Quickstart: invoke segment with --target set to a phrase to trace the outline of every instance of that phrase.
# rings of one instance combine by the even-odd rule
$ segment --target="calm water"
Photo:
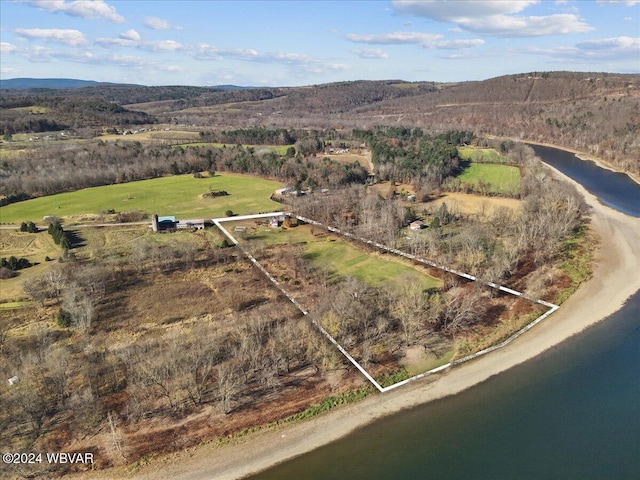
[[[553,148],[535,145],[530,145],[534,150],[537,156],[543,159],[547,163],[551,165],[584,186],[586,190],[597,196],[602,203],[632,216],[640,217],[640,187],[626,174],[615,172],[598,167],[594,162],[581,160],[577,158],[574,154]]]
[[[253,480],[314,479],[387,480],[429,478],[506,480],[537,479],[638,479],[640,471],[640,293],[632,297],[624,309],[575,338],[518,367],[512,369],[460,394],[385,418],[357,431],[343,439],[255,476]]]
[[[628,301],[625,307],[610,318],[523,365],[514,368],[460,394],[385,418],[355,432],[343,439],[278,466],[251,478],[255,480],[314,479],[386,480],[409,479],[564,479],[640,479],[640,291]],[[535,146],[536,153],[549,163],[581,183],[604,203],[634,216],[640,216],[640,187],[624,175],[613,174],[558,150]]]

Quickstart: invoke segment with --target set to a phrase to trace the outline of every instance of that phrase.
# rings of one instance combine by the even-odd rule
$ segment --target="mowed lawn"
[[[418,283],[424,289],[443,286],[441,280],[419,270],[406,263],[403,259],[392,254],[383,254],[368,252],[355,246],[333,234],[311,235],[311,225],[304,225],[289,229],[261,229],[252,237],[267,244],[303,243],[305,250],[305,258],[317,265],[328,270],[334,278],[351,276],[356,277],[370,285],[378,287],[383,286],[393,287],[407,282]],[[315,227],[317,233],[319,228]]]
[[[418,283],[424,290],[434,287],[442,287],[442,282],[438,279],[433,277],[401,262],[399,257],[394,258],[393,254],[382,255],[369,253],[359,249],[342,240],[327,240],[320,242],[307,243],[305,256],[330,271],[332,275],[343,277],[352,276],[358,278],[368,284],[377,287],[387,286],[392,288],[406,283]]]
[[[517,194],[520,190],[520,170],[516,167],[507,165],[495,164],[487,164],[471,163],[457,178],[462,182],[479,186],[481,182],[487,185],[487,193],[508,194]]]
[[[509,159],[501,155],[494,149],[469,147],[458,147],[458,152],[461,158],[472,162],[487,163],[509,163]]]
[[[269,199],[270,195],[283,185],[278,182],[247,175],[223,173],[211,178],[196,179],[191,175],[182,175],[92,188],[33,199],[5,206],[0,208],[0,223],[19,223],[23,221],[41,222],[44,216],[53,215],[60,217],[83,214],[96,214],[112,209],[117,212],[138,210],[148,214],[175,215],[178,219],[197,218],[210,218],[224,216],[228,209],[237,214],[246,214],[277,210],[281,205]],[[201,198],[210,190],[226,190],[230,195],[212,198]]]

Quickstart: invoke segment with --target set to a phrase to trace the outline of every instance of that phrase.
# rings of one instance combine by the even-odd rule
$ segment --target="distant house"
[[[416,195],[414,194],[411,194],[407,195],[407,201],[411,202],[415,202],[416,200]]]
[[[413,222],[409,225],[409,227],[410,229],[416,231],[414,230],[419,230],[423,228],[424,228],[424,224],[422,221],[418,220],[417,220]]]

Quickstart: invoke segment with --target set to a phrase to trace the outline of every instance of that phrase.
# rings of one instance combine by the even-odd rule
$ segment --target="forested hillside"
[[[239,90],[181,86],[152,87],[112,85],[53,91],[3,91],[1,128],[5,133],[11,124],[16,131],[34,131],[104,122],[112,126],[155,122],[209,127],[242,128],[254,126],[297,128],[368,128],[375,125],[397,125],[422,128],[430,134],[452,130],[471,130],[480,135],[492,135],[560,145],[594,155],[627,172],[640,175],[640,75],[559,72],[545,73],[532,72],[480,81],[451,84],[436,84],[431,82],[375,81],[354,81],[304,87],[243,89]],[[10,108],[10,104],[26,97],[32,100],[19,106],[41,105],[47,108],[39,114],[37,122],[23,110]]]

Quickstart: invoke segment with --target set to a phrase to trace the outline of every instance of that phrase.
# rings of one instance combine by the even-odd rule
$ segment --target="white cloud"
[[[10,43],[6,42],[0,42],[0,53],[4,53],[2,54],[14,52],[18,50],[18,47]]]
[[[463,29],[477,33],[501,37],[531,37],[561,34],[582,33],[594,30],[591,26],[584,22],[576,14],[556,14],[547,16],[512,16],[500,15],[481,18],[460,18],[456,21]]]
[[[55,13],[61,12],[71,16],[87,19],[99,19],[111,21],[117,23],[123,23],[125,18],[118,14],[115,7],[109,5],[102,0],[78,0],[67,2],[64,0],[27,0],[27,3],[40,9]]]
[[[452,22],[452,19],[463,17],[481,17],[499,15],[505,15],[518,13],[532,5],[538,3],[538,0],[506,0],[502,1],[486,0],[459,0],[451,2],[436,0],[395,0],[392,3],[396,11],[421,17],[431,18],[435,20]]]
[[[392,32],[394,33],[376,34],[350,34],[344,35],[347,39],[357,43],[362,43],[384,45],[403,45],[407,44],[416,45],[431,49],[451,49],[476,47],[485,44],[484,40],[479,39],[459,40],[445,40],[442,34],[436,34],[416,32]]]
[[[121,38],[97,38],[94,42],[104,48],[119,47],[124,47],[135,48],[141,50],[156,52],[161,51],[167,52],[185,50],[187,47],[180,43],[172,40],[146,41],[139,40],[139,34],[138,39],[134,39],[135,35],[124,35],[130,32],[126,32],[120,35]]]
[[[575,46],[582,51],[601,51],[608,52],[625,53],[630,55],[635,54],[640,58],[640,38],[635,38],[624,36],[619,37],[591,40],[580,43]]]
[[[564,46],[552,48],[532,47],[526,49],[526,53],[545,55],[568,63],[583,62],[602,62],[622,60],[636,60],[640,58],[640,38],[636,38],[621,36],[621,37],[598,39],[586,41],[573,46]]]
[[[388,54],[378,48],[373,49],[369,49],[353,50],[351,52],[363,59],[384,59],[388,58]]]
[[[258,51],[251,49],[233,49],[223,48],[206,44],[198,44],[191,52],[193,57],[198,60],[221,60],[227,57],[242,60],[254,60],[258,55]]]
[[[627,6],[633,6],[639,4],[640,4],[640,0],[598,0],[598,3],[602,5],[607,4],[623,4]]]
[[[268,52],[262,53],[252,49],[234,49],[224,48],[206,44],[200,44],[192,48],[184,48],[187,53],[197,60],[204,61],[231,59],[257,63],[278,64],[294,67],[309,73],[325,73],[331,71],[338,71],[350,69],[347,65],[332,62],[302,54],[283,52]]]
[[[132,29],[129,30],[125,32],[124,32],[119,35],[120,38],[133,41],[137,41],[141,39],[140,35],[139,34],[136,30]]]
[[[124,38],[95,38],[95,43],[105,48],[118,47],[130,47],[135,48],[138,44],[138,42],[130,39]]]
[[[155,30],[169,30],[173,29],[177,30],[181,30],[183,28],[176,26],[172,26],[170,22],[166,20],[162,19],[158,17],[146,17],[144,23],[144,25],[148,28]]]
[[[448,40],[436,42],[431,46],[426,48],[451,49],[457,49],[472,48],[477,47],[482,45],[486,42],[481,39],[464,39],[460,40]]]
[[[374,44],[391,45],[400,45],[404,44],[425,45],[431,43],[442,38],[442,35],[438,34],[434,34],[417,32],[407,32],[402,31],[398,32],[379,34],[346,34],[345,37],[353,42],[360,43]]]
[[[516,15],[539,0],[494,1],[488,0],[460,0],[452,2],[446,2],[434,0],[394,0],[393,5],[398,12],[428,18],[442,22],[453,23],[464,30],[485,35],[503,37],[529,37],[549,35],[587,32],[595,29],[575,14],[556,14],[545,16],[530,16]]]
[[[62,43],[71,46],[76,46],[85,45],[87,42],[81,31],[69,29],[16,29],[15,31],[19,36],[30,39],[40,39]]]

